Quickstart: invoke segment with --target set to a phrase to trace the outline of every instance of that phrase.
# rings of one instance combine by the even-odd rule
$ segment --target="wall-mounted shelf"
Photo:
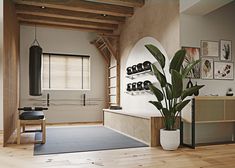
[[[153,75],[153,74],[152,70],[147,70],[142,72],[141,72],[129,75],[126,76],[126,78],[132,79],[132,80],[137,78],[138,77],[148,75]]]
[[[109,104],[113,104],[113,105],[118,103],[113,102],[109,102]]]
[[[109,79],[117,78],[116,77],[116,76],[110,76]]]
[[[117,68],[116,67],[116,65],[112,66],[110,66],[109,69]]]
[[[137,95],[147,94],[151,94],[153,93],[149,90],[144,90],[138,91],[139,90],[135,91],[126,91],[125,93],[132,95],[132,96]]]

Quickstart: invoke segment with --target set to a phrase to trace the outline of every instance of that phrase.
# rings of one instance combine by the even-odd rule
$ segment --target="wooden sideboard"
[[[228,122],[235,121],[235,97],[223,96],[213,96],[215,97],[208,96],[205,96],[201,97],[195,97],[195,121],[196,123],[213,122]]]
[[[187,108],[184,108],[187,110],[182,111],[181,117],[182,115],[181,126],[181,131],[183,134],[183,126],[184,122],[186,124],[190,123],[191,125],[191,138],[192,142],[191,146],[194,148],[196,145],[196,141],[195,143],[196,134],[195,136],[196,129],[195,125],[198,124],[214,123],[218,123],[235,122],[235,96],[197,96],[192,99],[191,106]]]

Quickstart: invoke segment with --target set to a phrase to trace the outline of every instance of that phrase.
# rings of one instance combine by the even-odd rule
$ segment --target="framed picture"
[[[192,47],[183,47],[181,48],[186,50],[186,56],[184,60],[183,65],[184,68],[189,64],[192,62],[200,59],[200,48]],[[192,78],[200,78],[200,64],[197,64],[189,73],[187,77]]]
[[[214,64],[213,59],[209,58],[202,58],[201,63],[201,78],[204,79],[213,79],[214,68]]]
[[[219,55],[219,42],[215,41],[206,41],[202,40],[201,43],[201,56],[206,57],[218,57]]]
[[[231,61],[232,59],[232,41],[226,40],[221,40],[220,43],[220,59],[223,61]]]
[[[234,78],[234,72],[233,68],[234,66],[232,62],[214,62],[214,79],[220,79],[229,80],[233,80]]]

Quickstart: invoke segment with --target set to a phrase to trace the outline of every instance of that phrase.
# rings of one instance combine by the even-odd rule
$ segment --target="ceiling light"
[[[108,15],[106,14],[102,14],[103,17],[106,17]]]
[[[46,8],[44,7],[46,6],[41,6],[42,9]]]

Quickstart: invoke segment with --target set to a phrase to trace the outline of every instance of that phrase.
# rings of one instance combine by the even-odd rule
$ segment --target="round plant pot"
[[[180,130],[178,129],[174,130],[170,130],[160,129],[160,143],[163,149],[166,150],[177,150],[180,144]]]

